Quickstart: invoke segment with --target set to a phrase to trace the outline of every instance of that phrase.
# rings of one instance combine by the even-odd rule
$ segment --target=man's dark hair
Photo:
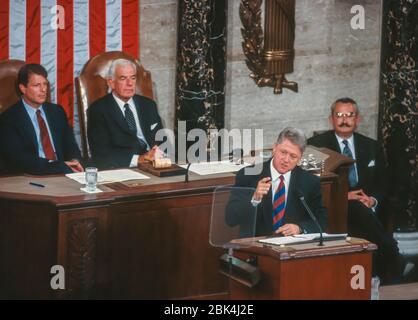
[[[48,74],[46,70],[42,65],[38,64],[25,64],[19,71],[17,77],[17,83],[18,85],[22,84],[23,86],[27,87],[29,76],[32,74],[40,75],[47,79],[48,75]]]

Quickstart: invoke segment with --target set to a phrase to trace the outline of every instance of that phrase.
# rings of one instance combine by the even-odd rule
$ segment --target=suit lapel
[[[142,132],[144,137],[149,145],[152,146],[153,142],[148,140],[150,140],[148,128],[146,123],[143,109],[144,108],[142,104],[140,103],[139,98],[139,97],[135,95],[133,98],[133,99],[137,112],[141,129]]]
[[[335,131],[330,131],[330,133],[329,138],[328,136],[329,141],[328,145],[330,145],[331,149],[336,152],[341,153],[341,150],[336,136]]]
[[[299,167],[295,167],[292,171],[288,190],[286,190],[287,194],[287,198],[285,210],[285,219],[284,224],[288,220],[289,216],[293,215],[295,211],[295,203],[294,190],[298,188]]]
[[[270,225],[272,229],[272,226],[273,221],[272,218],[272,213],[273,209],[272,202],[272,188],[270,188],[268,194],[264,197],[263,206],[263,218],[267,225]],[[271,177],[271,172],[270,168],[271,158],[270,160],[265,162],[263,166],[263,171],[261,175],[260,176],[259,180],[265,177]]]
[[[38,154],[38,144],[36,136],[36,133],[31,120],[22,102],[20,101],[18,106],[18,110],[19,114],[18,117],[19,121],[17,122],[19,125],[23,130],[23,132],[28,138],[32,143],[36,154]]]
[[[53,107],[46,104],[48,103],[44,103],[43,110],[44,110],[47,121],[52,137],[51,142],[53,143],[57,157],[59,160],[63,159],[63,152],[61,142],[59,138],[60,134],[59,134],[62,129],[63,128],[59,128],[60,124],[58,120],[53,118],[53,114],[50,108]]]
[[[109,104],[109,112],[111,116],[111,118],[115,120],[118,126],[127,133],[131,134],[131,135],[135,136],[135,134],[131,131],[130,131],[124,115],[118,105],[112,94],[108,94]]]
[[[355,132],[353,136],[354,142],[356,160],[356,164],[358,177],[358,184],[361,185],[360,178],[363,174],[364,166],[366,165],[367,159],[367,150],[361,146],[361,142],[358,135]]]

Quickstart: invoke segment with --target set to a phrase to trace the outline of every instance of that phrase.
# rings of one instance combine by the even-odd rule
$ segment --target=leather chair
[[[20,96],[17,85],[17,76],[18,72],[25,62],[20,60],[4,60],[0,62],[0,113],[4,112],[8,108],[14,104],[18,101]]]
[[[13,105],[19,100],[19,93],[17,85],[17,76],[18,72],[25,62],[20,60],[4,60],[0,62],[0,114]],[[0,174],[7,173],[6,165],[2,157],[0,151]]]
[[[120,51],[113,51],[111,52],[106,52],[92,57],[84,66],[80,74],[80,76],[75,78],[76,92],[78,104],[78,112],[83,156],[88,159],[90,154],[87,137],[87,109],[96,100],[104,96],[109,92],[107,84],[107,76],[110,65],[113,60],[123,58],[133,61],[137,67],[137,76],[136,93],[145,96],[154,100],[151,75],[149,71],[145,70],[138,60]]]

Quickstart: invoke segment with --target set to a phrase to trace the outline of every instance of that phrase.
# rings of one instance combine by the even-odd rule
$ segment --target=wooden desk
[[[316,243],[287,245],[283,247],[266,245],[253,241],[240,243],[248,246],[234,251],[234,255],[243,261],[250,259],[256,261],[261,274],[260,282],[252,288],[246,286],[232,279],[229,280],[231,299],[280,299],[295,299],[370,300],[371,294],[372,252],[377,246],[363,239],[352,238],[348,240],[325,241],[323,247],[319,247]],[[360,272],[351,270],[354,266],[363,268]]]
[[[228,298],[228,283],[226,278],[218,272],[218,259],[224,251],[210,247],[208,239],[213,190],[219,185],[233,185],[234,174],[226,174],[201,177],[191,173],[189,183],[183,183],[184,177],[153,178],[129,183],[118,183],[102,187],[105,192],[97,194],[86,194],[80,191],[80,185],[64,176],[46,177],[17,176],[0,178],[0,297],[35,298],[142,298],[146,299],[191,298]],[[338,227],[341,204],[339,199],[347,199],[341,196],[340,177],[334,173],[326,173],[321,178],[324,201],[329,210],[330,231],[341,232],[345,225]],[[66,290],[52,290],[50,286],[52,275],[49,270],[55,265],[65,266]],[[29,185],[29,181],[38,182],[47,186],[43,189]]]

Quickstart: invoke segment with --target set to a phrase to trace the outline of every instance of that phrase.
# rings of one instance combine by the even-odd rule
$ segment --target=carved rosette
[[[383,31],[382,60],[380,109],[379,127],[389,174],[393,173],[393,177],[387,177],[391,182],[389,189],[390,194],[395,202],[393,207],[396,211],[398,224],[404,227],[417,228],[418,212],[417,202],[418,186],[418,139],[417,135],[418,129],[418,26],[416,22],[418,18],[418,1],[402,0],[385,3]]]
[[[85,220],[79,220],[72,223],[68,226],[68,233],[67,272],[68,283],[67,287],[71,296],[87,298],[92,294],[92,290],[95,284],[96,273],[97,239],[97,219],[87,219]]]

